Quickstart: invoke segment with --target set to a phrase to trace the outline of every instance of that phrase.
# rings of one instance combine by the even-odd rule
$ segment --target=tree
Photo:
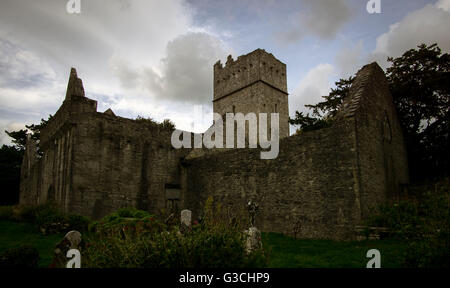
[[[388,61],[393,65],[387,69],[387,78],[400,121],[406,132],[411,171],[413,177],[417,178],[448,175],[449,162],[448,145],[450,110],[450,55],[441,51],[436,43],[429,46],[422,44],[418,48],[407,51],[400,57],[396,58],[389,57]]]
[[[289,124],[299,126],[298,132],[305,132],[319,129],[329,127],[337,113],[341,107],[344,99],[348,96],[351,85],[355,77],[350,77],[347,79],[341,79],[335,83],[336,88],[332,88],[330,94],[326,96],[321,96],[326,100],[314,105],[306,105],[304,106],[312,110],[312,116],[309,116],[309,112],[305,117],[302,112],[296,111],[296,115],[294,119],[289,119]]]
[[[24,151],[25,151],[26,142],[27,138],[27,130],[23,129],[16,131],[12,131],[10,132],[5,130],[5,132],[9,137],[13,138],[12,143],[14,143],[13,148],[14,146],[17,150]]]
[[[41,123],[37,125],[33,124],[24,126],[28,129],[23,129],[16,131],[12,131],[10,132],[5,130],[5,133],[12,138],[13,138],[12,142],[14,143],[15,148],[24,151],[25,149],[27,137],[28,130],[32,131],[31,132],[31,138],[36,141],[38,148],[38,152],[40,152],[39,149],[40,132],[42,128],[46,126],[51,118],[54,116],[50,115],[49,114],[49,118],[47,120],[41,119]]]
[[[387,68],[386,75],[400,122],[405,131],[411,175],[414,179],[418,179],[448,176],[449,164],[448,147],[450,97],[450,54],[443,53],[436,43],[429,46],[423,44],[414,49],[408,50],[399,58],[388,57],[388,62],[391,62],[391,66]],[[312,110],[312,117],[306,116],[296,110],[296,117],[290,120],[291,124],[299,126],[299,131],[307,131],[319,129],[325,127],[323,121],[330,124],[349,92],[354,77],[347,79],[341,79],[336,83],[336,87],[328,96],[324,96],[325,100],[315,105],[304,105]]]
[[[19,199],[20,177],[20,172],[21,166],[24,150],[19,149],[15,146],[11,146],[3,145],[0,149],[0,186],[2,187],[0,195],[0,205],[8,205],[17,204]]]
[[[16,131],[4,131],[13,139],[12,141],[14,145],[9,146],[4,144],[0,149],[0,187],[2,187],[0,195],[0,205],[8,205],[17,204],[19,200],[20,180],[20,176],[22,160],[24,155],[28,131],[24,129]],[[39,146],[40,133],[41,129],[47,125],[49,120],[53,117],[50,114],[48,120],[41,119],[40,124],[36,125],[35,124],[27,125],[25,127],[32,132],[30,137],[36,141],[38,148],[38,153],[41,153]]]
[[[313,110],[313,115],[320,117],[334,117],[340,109],[342,105],[343,101],[349,94],[350,88],[354,79],[353,75],[347,79],[341,79],[335,83],[336,87],[337,88],[333,88],[328,96],[321,96],[326,100],[315,105],[306,105],[304,106]]]

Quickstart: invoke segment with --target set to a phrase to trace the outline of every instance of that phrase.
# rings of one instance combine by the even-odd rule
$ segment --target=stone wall
[[[350,239],[354,238],[354,228],[375,211],[378,205],[388,200],[395,200],[403,184],[408,182],[408,174],[405,149],[403,138],[384,74],[376,63],[364,67],[359,71],[342,110],[330,128],[295,135],[281,140],[279,157],[272,160],[261,160],[257,149],[237,149],[223,152],[198,154],[203,156],[190,158],[185,162],[187,194],[184,204],[185,208],[192,209],[197,215],[201,213],[203,203],[209,195],[231,212],[242,211],[249,200],[259,203],[261,210],[255,224],[264,231],[279,232],[303,238],[319,238]]]
[[[43,156],[37,156],[34,149],[27,149],[22,168],[21,193],[21,204],[39,204],[51,200],[56,201],[64,211],[99,218],[120,208],[132,206],[155,213],[167,207],[166,186],[180,186],[180,160],[190,151],[183,149],[179,150],[173,149],[170,140],[172,130],[148,120],[133,120],[115,116],[110,109],[103,114],[96,111],[97,101],[85,98],[82,87],[74,87],[70,85],[82,85],[73,68],[70,77],[67,96],[60,108],[42,131],[40,145]],[[171,199],[172,205],[179,200],[179,196]],[[29,139],[29,146],[34,144]]]
[[[184,207],[193,210],[195,217],[199,215],[206,199],[211,196],[227,210],[233,213],[244,211],[249,200],[259,203],[260,211],[256,218],[256,226],[263,231],[269,231],[309,238],[348,238],[351,233],[352,225],[359,213],[356,196],[354,192],[356,163],[353,145],[353,124],[349,121],[335,127],[293,136],[281,140],[279,157],[272,160],[260,160],[259,149],[236,149],[210,154],[186,161],[185,166],[187,177],[187,193]]]
[[[114,116],[110,116],[100,113],[95,113],[79,119],[75,147],[76,157],[73,162],[74,175],[73,180],[73,189],[70,210],[97,218],[123,207],[135,207],[155,213],[159,213],[161,209],[167,208],[166,197],[166,185],[180,185],[180,160],[188,152],[183,149],[179,150],[173,149],[170,142],[171,130],[163,128],[148,121],[137,121]]]
[[[231,214],[245,212],[248,201],[257,202],[260,208],[255,225],[263,231],[279,232],[302,238],[354,239],[354,228],[375,211],[377,206],[386,201],[399,199],[402,184],[408,183],[406,152],[402,133],[383,71],[376,63],[364,67],[359,71],[341,110],[331,127],[282,138],[278,158],[270,160],[261,160],[259,149],[174,149],[170,142],[171,130],[151,121],[126,119],[115,115],[110,109],[103,113],[97,112],[97,102],[85,97],[81,81],[72,69],[65,101],[41,133],[40,146],[43,155],[36,155],[36,144],[29,138],[22,166],[20,204],[37,204],[55,200],[63,210],[97,218],[121,208],[130,206],[156,213],[163,209],[191,209],[197,218],[201,213],[205,200],[210,196]],[[279,89],[283,83],[273,79],[265,79],[278,87],[250,74],[246,78],[256,77],[260,79],[249,86],[225,96],[214,102],[216,112],[229,112],[229,105],[236,105],[236,112],[274,112],[264,110],[279,99],[286,99],[279,107],[280,116],[287,117],[287,96]],[[232,61],[224,68],[216,64],[215,69],[229,69],[215,73],[215,77],[247,61],[238,61],[256,57],[267,65],[271,58],[278,65],[284,65],[269,54],[258,50],[237,61]],[[228,87],[215,86],[215,96],[220,96]]]
[[[398,120],[386,78],[384,72],[375,62],[363,67],[358,74],[351,88],[352,98],[345,102],[344,107],[341,112],[341,116],[355,118],[355,125],[357,145],[359,171],[360,191],[362,202],[361,212],[363,218],[374,214],[379,205],[387,201],[397,201],[402,195],[402,187],[409,182],[407,156],[402,129]]]

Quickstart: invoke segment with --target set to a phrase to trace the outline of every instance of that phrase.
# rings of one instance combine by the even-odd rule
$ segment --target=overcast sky
[[[170,118],[179,129],[202,131],[212,122],[212,65],[220,58],[223,63],[229,53],[235,58],[259,48],[265,49],[287,65],[290,114],[294,116],[295,110],[306,111],[303,105],[316,103],[328,93],[336,80],[352,75],[364,64],[376,61],[385,69],[387,56],[400,56],[405,50],[413,48],[422,43],[431,44],[436,42],[446,52],[450,52],[450,0],[429,1],[421,0],[381,0],[381,14],[369,14],[366,9],[367,0],[110,0],[81,0],[81,13],[69,14],[66,10],[67,0],[0,0],[0,144],[10,144],[10,140],[3,131],[21,129],[26,124],[36,123],[56,112],[64,99],[70,68],[75,67],[84,84],[86,96],[98,101],[98,111],[102,112],[110,108],[119,116],[133,118],[139,115],[160,121]],[[199,111],[199,106],[205,113],[203,125],[193,127],[194,111]]]

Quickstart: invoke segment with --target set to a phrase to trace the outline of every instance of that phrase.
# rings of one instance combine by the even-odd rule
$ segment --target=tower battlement
[[[262,49],[258,49],[250,53],[239,57],[235,61],[230,54],[224,67],[220,61],[220,59],[214,66],[214,96],[213,101],[220,99],[248,86],[260,81],[286,94],[287,94],[286,65],[277,59],[271,54]]]

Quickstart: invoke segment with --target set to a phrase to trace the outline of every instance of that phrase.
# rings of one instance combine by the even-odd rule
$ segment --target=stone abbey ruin
[[[403,185],[408,183],[408,170],[405,144],[384,73],[376,63],[366,65],[358,71],[349,94],[331,127],[289,136],[286,66],[264,50],[259,49],[233,60],[230,55],[224,66],[219,62],[214,65],[214,88],[213,103],[214,111],[222,115],[228,112],[279,113],[281,138],[278,158],[266,161],[259,157],[260,149],[216,149],[207,151],[203,149],[173,148],[171,144],[172,129],[149,121],[132,120],[116,116],[110,109],[102,113],[97,111],[97,101],[85,97],[83,86],[74,69],[71,70],[66,97],[60,108],[41,132],[39,156],[36,152],[36,143],[29,139],[22,167],[20,204],[40,204],[50,200],[55,201],[64,211],[76,213],[97,219],[119,208],[133,206],[156,214],[162,209],[190,209],[195,217],[200,214],[206,199],[210,196],[229,211],[244,211],[249,201],[259,203],[259,212],[256,217],[256,226],[263,231],[279,232],[304,238],[355,239],[355,228],[376,211],[377,206],[386,201],[394,201],[401,196]]]

